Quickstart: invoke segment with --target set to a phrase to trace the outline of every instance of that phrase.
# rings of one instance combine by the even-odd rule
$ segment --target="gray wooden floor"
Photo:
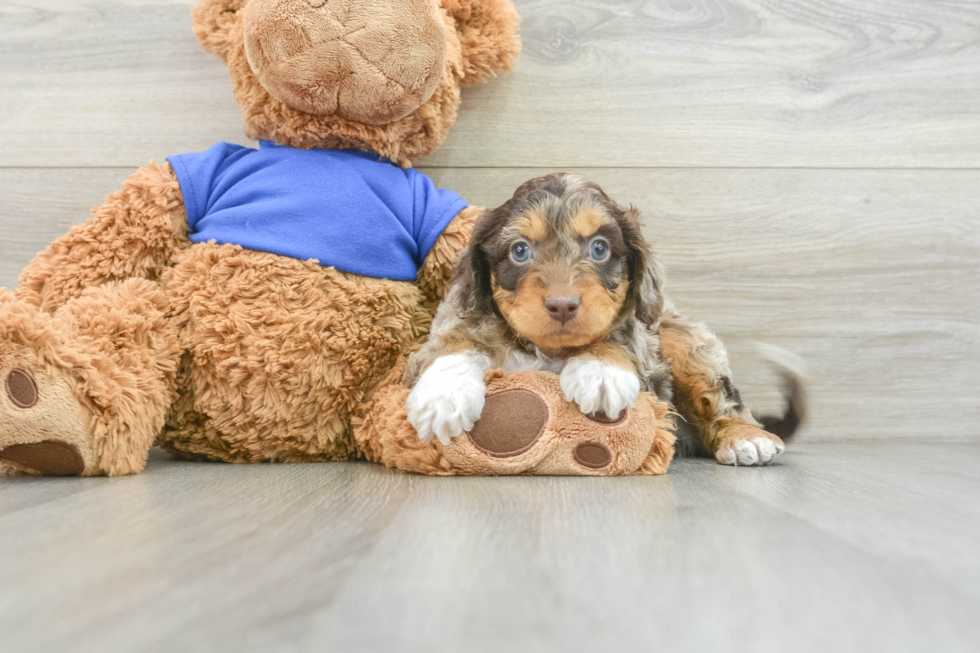
[[[414,476],[362,463],[246,466],[154,460],[142,476],[108,479],[0,479],[0,650],[14,652],[67,650],[102,651],[533,651],[537,650],[598,651],[980,651],[980,443],[855,442],[798,444],[777,465],[766,468],[728,468],[700,459],[680,459],[666,477],[605,479],[529,477],[445,479]]]

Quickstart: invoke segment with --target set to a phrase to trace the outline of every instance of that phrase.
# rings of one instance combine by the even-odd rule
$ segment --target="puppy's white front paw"
[[[573,358],[565,366],[560,377],[560,384],[566,400],[577,403],[583,413],[590,414],[601,410],[609,418],[616,419],[625,408],[634,406],[640,390],[640,381],[636,374],[615,366],[590,358]]]
[[[471,352],[441,356],[422,374],[406,401],[408,419],[423,442],[430,442],[434,435],[442,443],[448,445],[453,438],[471,429],[480,416],[484,406],[486,389],[483,379],[491,364],[487,355]]]
[[[767,437],[761,435],[751,437],[734,439],[722,444],[716,452],[716,461],[722,464],[741,466],[765,465],[776,459],[785,449],[784,445]]]

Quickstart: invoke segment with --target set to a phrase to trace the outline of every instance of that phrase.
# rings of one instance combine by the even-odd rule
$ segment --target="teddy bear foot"
[[[10,343],[0,342],[0,471],[50,476],[75,476],[98,473],[95,456],[81,406],[72,394],[67,381],[56,373],[44,371],[26,361],[26,350],[19,352]]]
[[[461,474],[492,474],[622,475],[666,473],[673,451],[674,435],[670,432],[666,405],[647,394],[642,395],[635,408],[624,410],[622,414],[612,417],[601,414],[586,415],[564,399],[557,376],[542,372],[528,372],[506,376],[491,371],[488,375],[488,390],[483,411],[473,428],[442,448],[442,454]]]
[[[384,386],[365,407],[365,412],[355,420],[354,435],[365,458],[408,471],[432,475],[521,475],[526,474],[606,476],[621,475],[653,475],[666,473],[673,455],[675,438],[667,404],[646,393],[641,393],[634,407],[613,418],[601,414],[587,415],[580,412],[576,404],[565,401],[558,375],[539,371],[508,374],[496,369],[487,373],[485,402],[480,418],[471,428],[444,445],[437,441],[423,442],[407,418],[406,402],[411,390],[399,382],[404,366],[398,366],[392,373]]]
[[[144,467],[150,446],[163,426],[170,405],[179,352],[175,330],[165,318],[168,305],[157,283],[133,279],[90,288],[51,314],[38,310],[34,304],[0,288],[0,470],[46,475],[120,475],[136,473]]]
[[[550,414],[547,403],[539,394],[523,388],[515,388],[487,396],[481,418],[467,434],[473,446],[489,456],[503,458],[520,455],[532,448],[545,432]],[[585,468],[598,471],[607,468],[614,459],[609,448],[600,442],[585,441],[577,443],[571,450],[571,461]],[[620,424],[626,419],[626,410],[613,420],[600,412],[583,416],[596,424],[592,428],[600,429],[604,426]]]

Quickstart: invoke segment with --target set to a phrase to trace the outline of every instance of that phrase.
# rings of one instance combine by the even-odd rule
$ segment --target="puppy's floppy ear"
[[[484,313],[493,311],[492,284],[490,262],[485,248],[496,229],[498,209],[484,211],[474,227],[469,245],[463,252],[447,298],[454,306],[460,316],[466,316],[475,312]]]
[[[654,325],[659,318],[663,307],[663,298],[662,291],[665,275],[663,265],[652,251],[642,234],[639,210],[630,205],[618,220],[628,252],[627,263],[630,287],[628,291],[626,305],[631,307],[638,319],[648,326]]]

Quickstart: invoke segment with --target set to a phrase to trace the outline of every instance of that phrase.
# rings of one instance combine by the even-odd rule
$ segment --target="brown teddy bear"
[[[461,87],[513,67],[518,51],[517,16],[508,0],[203,0],[193,11],[194,31],[203,47],[226,61],[248,136],[261,142],[257,149],[225,144],[139,169],[85,222],[54,242],[22,272],[17,290],[0,290],[0,468],[49,475],[120,475],[140,472],[154,443],[183,458],[232,462],[344,460],[361,457],[423,473],[664,473],[673,451],[664,405],[649,396],[617,423],[592,422],[562,400],[554,378],[532,374],[493,377],[484,417],[470,434],[448,446],[421,443],[404,418],[404,387],[398,382],[406,354],[421,343],[480,210],[408,166],[440,145],[456,116]]]

